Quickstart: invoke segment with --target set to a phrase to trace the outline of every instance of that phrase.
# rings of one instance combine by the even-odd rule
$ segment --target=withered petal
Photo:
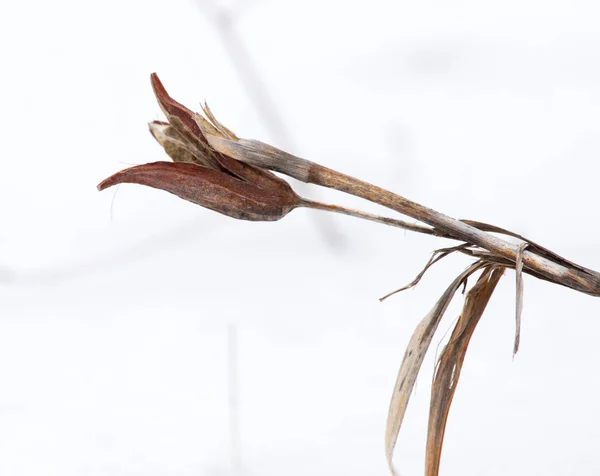
[[[151,73],[151,84],[157,100],[161,108],[167,117],[168,121],[174,126],[178,128],[179,124],[174,123],[173,118],[176,118],[180,124],[194,137],[207,145],[208,144],[196,122],[193,117],[194,113],[190,110],[172,98],[168,93],[156,73]]]
[[[183,199],[237,219],[256,221],[274,221],[283,217],[299,204],[300,200],[285,180],[267,189],[258,187],[253,184],[241,181],[225,173],[189,163],[154,162],[125,169],[107,178],[98,185],[98,189],[102,190],[120,183],[135,183],[167,191]]]

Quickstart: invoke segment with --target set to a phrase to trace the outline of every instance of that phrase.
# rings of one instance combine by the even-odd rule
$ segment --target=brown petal
[[[266,189],[239,180],[225,173],[189,163],[156,162],[129,168],[117,173],[106,179],[98,185],[98,189],[103,190],[118,183],[136,183],[167,191],[189,201],[234,218],[255,221],[274,221],[280,219],[299,204],[299,198],[284,180]]]
[[[206,137],[207,133],[214,137],[219,136],[234,141],[238,140],[235,134],[217,120],[206,103],[202,108],[209,120],[207,120],[199,114],[194,113],[170,97],[157,75],[154,72],[151,76],[152,85],[158,101],[174,130],[169,129],[166,123],[156,121],[150,124],[151,132],[175,162],[190,162],[190,158],[187,152],[191,152],[196,158],[195,162],[210,168],[228,173],[263,190],[263,194],[268,192],[273,195],[285,200],[289,193],[293,193],[287,182],[269,171],[252,165],[243,163],[217,151],[209,144]],[[170,139],[177,139],[178,133],[181,140],[174,143]]]
[[[170,97],[156,73],[151,74],[151,82],[156,98],[168,121],[198,152],[197,156],[203,164],[208,163],[210,168],[219,169],[222,168],[217,159],[217,155],[213,149],[209,145],[201,130],[195,121],[193,112],[175,100]]]
[[[178,129],[182,127],[187,131],[178,131],[181,133],[191,133],[196,139],[201,141],[207,145],[207,142],[193,117],[194,113],[190,110],[170,97],[156,73],[151,73],[151,84],[157,100],[161,108],[166,116],[168,121]],[[176,120],[172,121],[174,117]]]

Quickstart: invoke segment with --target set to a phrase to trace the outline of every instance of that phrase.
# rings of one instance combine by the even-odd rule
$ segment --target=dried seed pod
[[[234,218],[253,221],[277,221],[300,204],[300,199],[286,182],[280,179],[270,182],[268,187],[260,187],[255,184],[242,181],[228,174],[189,163],[156,162],[129,168],[119,172],[106,179],[98,185],[98,189],[102,190],[120,183],[135,183],[167,191],[191,202]]]

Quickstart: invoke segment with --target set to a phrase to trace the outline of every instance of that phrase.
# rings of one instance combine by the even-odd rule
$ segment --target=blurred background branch
[[[268,88],[243,40],[236,27],[236,19],[243,11],[242,4],[247,8],[254,2],[230,2],[229,7],[215,0],[196,0],[196,4],[204,15],[208,18],[218,34],[220,40],[238,75],[239,80],[245,89],[248,97],[273,139],[282,149],[290,151],[297,150],[294,144],[292,135],[286,125],[284,116],[269,93]],[[327,243],[334,248],[338,248],[343,245],[344,238],[335,225],[332,218],[325,214],[311,214],[311,218]],[[305,187],[298,181],[294,187],[300,191]]]

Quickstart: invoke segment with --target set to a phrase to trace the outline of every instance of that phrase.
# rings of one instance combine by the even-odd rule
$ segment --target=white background
[[[383,436],[389,398],[405,346],[414,327],[468,260],[457,256],[440,265],[415,289],[381,304],[377,298],[411,280],[434,249],[450,243],[344,217],[331,217],[338,239],[324,234],[313,212],[299,209],[277,223],[251,223],[232,220],[156,190],[128,184],[99,194],[95,184],[126,165],[165,159],[145,123],[161,117],[149,84],[149,73],[158,72],[172,96],[194,109],[206,98],[219,119],[239,135],[282,145],[266,128],[222,44],[211,10],[191,1],[53,1],[4,2],[0,8],[2,170],[0,180],[0,475],[227,475],[388,474],[384,459]],[[511,228],[588,267],[598,269],[598,158],[600,151],[600,10],[595,1],[280,1],[223,4],[236,16],[235,26],[292,135],[294,153],[390,189],[457,218],[478,219]],[[449,419],[442,463],[444,475],[599,475],[599,364],[600,300],[526,277],[521,351],[513,362],[514,272],[506,273],[473,339]],[[422,474],[430,379],[434,362],[431,354],[425,363],[398,444],[396,463],[404,475]],[[228,328],[237,333],[242,468],[231,468],[228,398]],[[318,190],[319,199],[379,211],[343,195]],[[461,309],[458,298],[440,327],[439,341]],[[315,196],[314,190],[294,184],[304,195]]]

